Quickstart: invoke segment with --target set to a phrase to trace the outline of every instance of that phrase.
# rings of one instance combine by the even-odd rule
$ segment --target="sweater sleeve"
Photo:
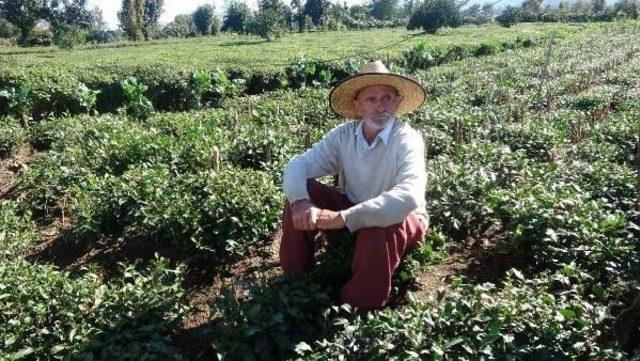
[[[414,210],[424,202],[427,178],[424,150],[424,142],[419,132],[412,132],[407,138],[403,140],[400,146],[397,163],[396,184],[393,188],[373,198],[341,211],[345,224],[351,233],[361,228],[370,227],[385,227],[403,221],[407,214]]]
[[[283,186],[285,194],[290,203],[294,202],[301,199],[310,199],[307,189],[307,179],[312,178],[317,178],[338,173],[339,154],[340,136],[344,128],[344,124],[336,127],[324,135],[322,139],[302,154],[296,156],[289,161],[285,167],[283,179]]]

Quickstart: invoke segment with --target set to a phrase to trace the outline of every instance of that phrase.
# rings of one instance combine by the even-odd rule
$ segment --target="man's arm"
[[[364,227],[385,227],[403,221],[407,214],[416,209],[424,198],[427,180],[424,150],[424,142],[420,133],[416,132],[410,136],[402,143],[398,161],[398,172],[396,178],[396,185],[391,189],[373,198],[340,212],[348,229],[352,232]]]
[[[324,135],[322,139],[302,154],[291,159],[285,167],[283,179],[283,186],[285,194],[289,202],[293,204],[296,201],[304,199],[310,199],[307,189],[307,179],[320,177],[337,174],[339,161],[339,140],[344,124],[336,127]]]

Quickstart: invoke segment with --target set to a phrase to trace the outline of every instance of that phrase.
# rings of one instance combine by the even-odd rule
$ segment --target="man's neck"
[[[362,122],[364,137],[368,144],[371,145],[374,141],[375,140],[377,135],[387,127],[394,119],[393,117],[392,119],[388,120],[386,124],[381,128],[375,128],[368,126],[366,122],[362,121]]]
[[[377,135],[381,132],[383,128],[378,128],[374,129],[370,127],[365,123],[363,121],[363,130],[365,139],[370,146],[375,139]]]

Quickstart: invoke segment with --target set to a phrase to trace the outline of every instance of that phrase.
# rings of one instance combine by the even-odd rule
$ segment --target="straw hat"
[[[329,104],[332,110],[339,114],[348,118],[355,119],[359,117],[358,111],[353,106],[352,101],[358,92],[365,87],[372,85],[388,85],[393,87],[398,91],[401,101],[395,115],[403,114],[414,110],[420,107],[426,99],[426,93],[423,87],[417,82],[405,76],[390,73],[386,67],[380,60],[366,62],[360,73],[340,81],[332,90],[329,97]]]

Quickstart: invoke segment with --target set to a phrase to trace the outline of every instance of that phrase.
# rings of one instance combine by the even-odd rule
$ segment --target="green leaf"
[[[304,342],[299,342],[295,347],[295,352],[301,355],[304,355],[305,352],[309,352],[313,350],[312,349],[311,346]]]
[[[29,348],[25,348],[15,353],[11,356],[11,359],[15,360],[20,359],[29,355],[35,352],[35,350],[31,347],[27,347]]]
[[[564,317],[569,319],[573,319],[576,315],[574,311],[568,308],[566,308],[559,311]]]

